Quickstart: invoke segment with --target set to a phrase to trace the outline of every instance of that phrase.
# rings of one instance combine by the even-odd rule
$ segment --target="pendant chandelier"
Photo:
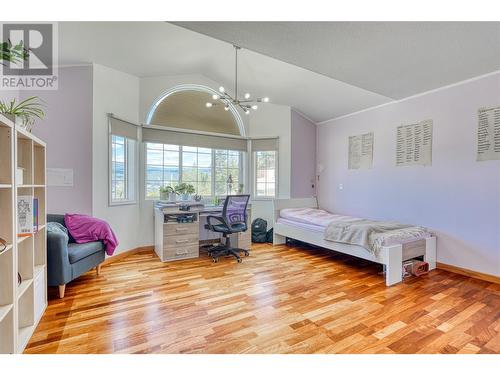
[[[224,105],[224,108],[227,112],[229,109],[229,105],[232,104],[242,109],[246,114],[250,114],[250,110],[258,110],[258,103],[262,102],[266,103],[269,102],[269,98],[267,97],[252,99],[250,93],[245,93],[243,98],[238,98],[238,52],[241,48],[241,47],[234,45],[235,51],[235,73],[234,98],[226,92],[224,87],[219,87],[219,94],[213,94],[212,97],[213,101],[207,102],[206,105],[207,108],[211,108],[218,105]]]

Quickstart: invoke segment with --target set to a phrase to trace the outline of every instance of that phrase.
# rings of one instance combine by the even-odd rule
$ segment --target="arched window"
[[[145,185],[146,199],[161,199],[160,188],[185,183],[193,185],[196,193],[206,198],[211,198],[244,191],[245,167],[245,149],[234,147],[234,142],[230,142],[227,137],[211,137],[207,144],[197,144],[196,134],[173,137],[168,136],[173,132],[159,131],[167,136],[147,136],[145,140]],[[218,93],[214,90],[205,86],[191,85],[181,85],[165,92],[154,102],[146,119],[146,124],[156,127],[178,128],[182,130],[226,134],[230,136],[245,136],[245,128],[238,112],[231,104],[226,111],[223,104],[207,108],[205,103],[213,101],[211,96]],[[246,139],[238,142],[246,144]]]
[[[198,131],[218,133],[245,136],[245,129],[241,117],[235,107],[230,103],[229,110],[225,110],[222,102],[210,108],[205,107],[207,102],[212,102],[212,96],[218,92],[206,86],[196,85],[179,85],[161,94],[153,104],[147,116],[146,123],[150,125],[162,126],[193,130]]]

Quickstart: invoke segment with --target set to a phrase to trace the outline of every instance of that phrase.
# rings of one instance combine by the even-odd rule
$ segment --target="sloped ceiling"
[[[178,25],[243,47],[385,96],[399,99],[481,75],[500,70],[500,22],[179,22]]]
[[[179,23],[175,25],[167,22],[60,22],[59,27],[59,64],[98,63],[140,77],[151,77],[165,75],[200,74],[231,90],[234,83],[234,53],[232,41],[244,47],[240,54],[239,79],[240,95],[248,91],[254,96],[270,96],[272,103],[291,106],[315,122],[319,122],[385,103],[393,100],[500,69],[500,23],[348,23],[344,22],[312,23]]]

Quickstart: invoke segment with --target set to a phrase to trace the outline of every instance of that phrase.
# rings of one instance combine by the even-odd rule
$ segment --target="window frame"
[[[110,132],[108,142],[108,207],[137,204],[138,180],[137,176],[138,154],[138,141],[130,138],[114,134]],[[113,136],[124,138],[124,171],[125,177],[124,181],[126,194],[126,198],[117,200],[113,198]]]
[[[259,151],[252,151],[252,177],[253,181],[252,186],[253,190],[252,199],[257,201],[261,200],[262,201],[267,201],[275,199],[279,197],[279,189],[278,191],[279,183],[279,154],[278,150],[268,150],[264,151],[263,150]],[[275,187],[275,191],[274,196],[264,195],[257,195],[257,176],[258,172],[257,163],[257,152],[274,152],[275,162],[275,168],[274,166],[275,174],[275,179],[274,183]]]
[[[209,148],[211,151],[211,166],[209,167],[211,170],[211,196],[202,195],[206,199],[212,199],[216,197],[226,196],[216,194],[216,169],[220,169],[215,167],[215,158],[216,150],[231,151],[239,152],[238,183],[244,183],[244,192],[249,190],[246,183],[245,172],[247,168],[245,165],[246,156],[244,151],[233,150],[218,148]],[[160,142],[143,142],[144,145],[143,150],[143,155],[144,175],[142,183],[144,191],[143,198],[147,201],[154,201],[160,199],[159,194],[154,197],[147,197],[147,185],[148,181],[147,176],[148,144],[174,145],[172,144]],[[179,178],[177,183],[182,183],[183,181],[182,177],[183,167],[183,152],[195,152],[191,151],[184,151],[184,147],[192,147],[194,146],[180,145],[175,145],[179,147],[179,157],[178,162]],[[198,177],[199,164],[196,167]],[[226,170],[237,169],[225,167]],[[198,161],[198,158],[199,153],[197,149],[196,153]],[[209,153],[200,153],[204,155]],[[197,147],[200,148],[207,148],[205,147]],[[192,183],[188,181],[187,183]]]

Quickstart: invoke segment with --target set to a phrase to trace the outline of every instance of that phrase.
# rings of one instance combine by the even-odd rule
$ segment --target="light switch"
[[[344,187],[343,184],[339,184],[338,186],[339,190],[343,190]]]

